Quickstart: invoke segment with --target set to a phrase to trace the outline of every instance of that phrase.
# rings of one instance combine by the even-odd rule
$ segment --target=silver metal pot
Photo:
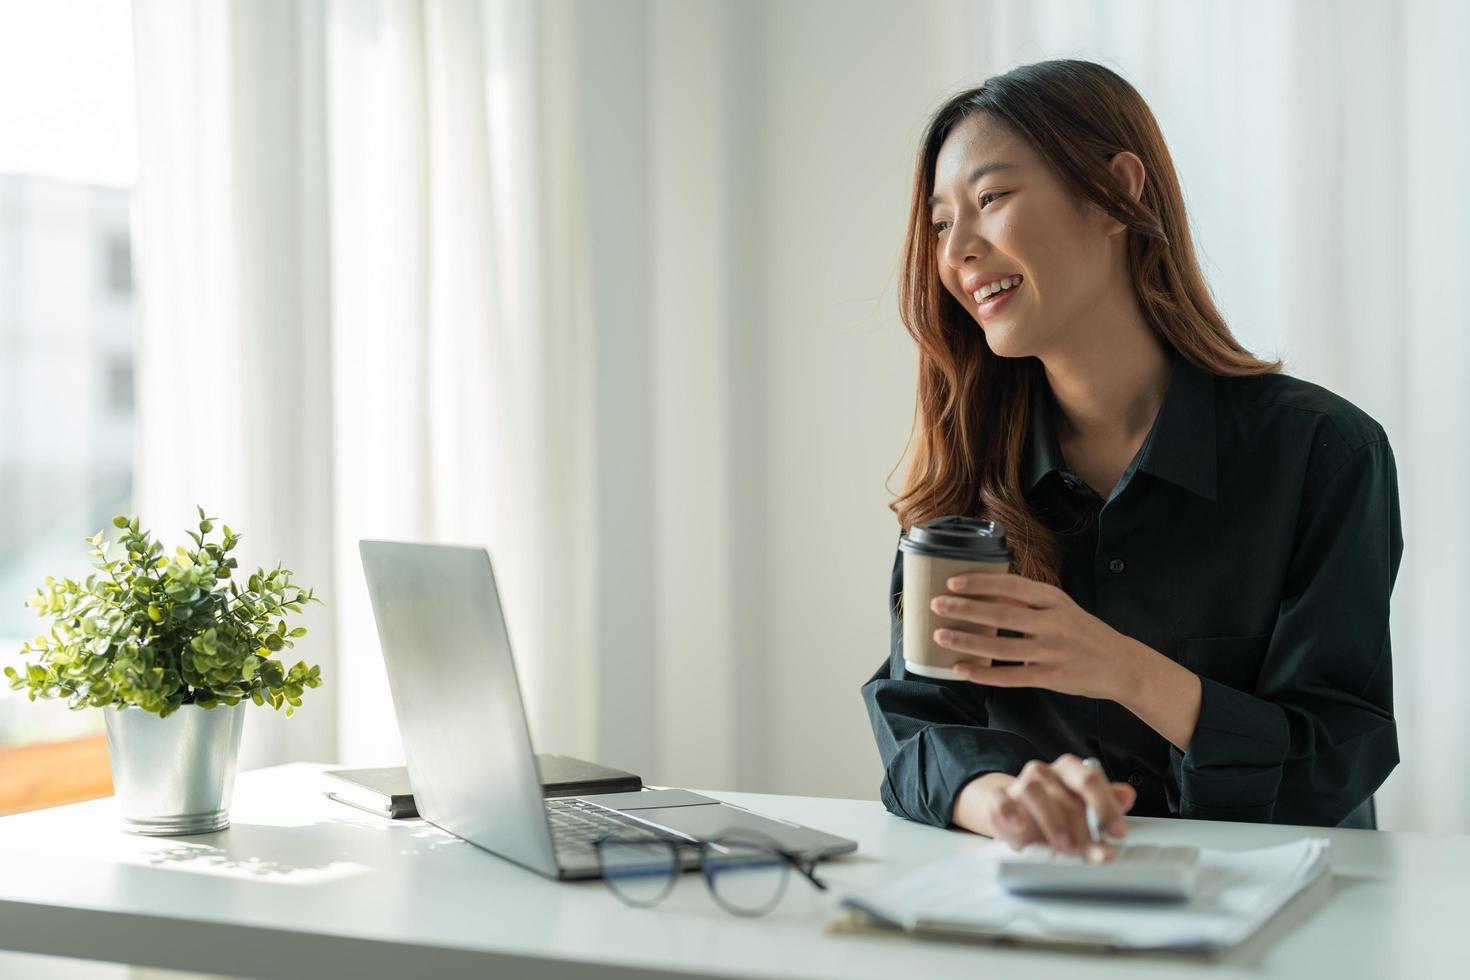
[[[207,833],[226,829],[247,700],[234,706],[222,705],[209,709],[185,704],[164,719],[135,706],[104,708],[113,784],[125,831],[138,834],[165,836]]]

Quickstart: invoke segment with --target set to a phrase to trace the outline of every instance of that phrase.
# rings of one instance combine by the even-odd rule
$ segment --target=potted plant
[[[246,700],[292,714],[306,689],[321,685],[320,668],[301,661],[287,669],[277,655],[307,633],[304,627],[287,628],[286,617],[321,599],[291,581],[292,572],[279,566],[254,572],[243,587],[233,576],[238,563],[230,554],[241,537],[225,524],[220,541],[208,540],[216,522],[200,507],[198,531],[188,531],[195,548],[180,546],[171,554],[132,518],[117,516],[112,523],[122,532],[115,543],[99,532],[88,540],[96,571],[81,581],[48,576],[28,602],[51,628],[24,645],[19,653],[39,655],[20,670],[7,665],[4,671],[13,689],[27,688],[29,698],[66,698],[74,711],[96,706],[104,710],[113,782],[125,830],[148,835],[204,834],[226,828]]]

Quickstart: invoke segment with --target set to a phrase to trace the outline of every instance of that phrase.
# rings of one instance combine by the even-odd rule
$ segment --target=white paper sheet
[[[1214,951],[1235,945],[1255,931],[1300,891],[1328,870],[1329,840],[1315,836],[1276,846],[1244,851],[1200,850],[1196,894],[1188,903],[1156,904],[1013,895],[1002,887],[995,876],[999,850],[929,863],[872,894],[844,896],[844,902],[907,930],[956,932],[1030,939],[1101,942],[1118,948]]]

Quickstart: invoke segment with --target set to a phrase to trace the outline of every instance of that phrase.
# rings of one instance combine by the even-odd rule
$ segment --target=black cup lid
[[[911,528],[900,540],[900,550],[908,553],[977,561],[1011,561],[1012,553],[1006,542],[1004,528],[992,520],[950,514]]]

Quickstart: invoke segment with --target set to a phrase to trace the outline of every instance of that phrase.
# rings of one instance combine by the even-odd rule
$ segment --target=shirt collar
[[[1039,360],[1036,364],[1030,389],[1028,441],[1021,469],[1023,492],[1029,494],[1048,473],[1063,469],[1063,461],[1054,425],[1050,403],[1050,390]]]
[[[1146,440],[1138,469],[1177,485],[1213,502],[1217,502],[1217,455],[1214,376],[1191,363],[1176,352],[1171,352],[1171,379],[1150,436]],[[1063,460],[1055,430],[1049,387],[1039,366],[1031,388],[1028,444],[1021,470],[1024,492],[1030,493],[1046,474],[1063,468]]]

